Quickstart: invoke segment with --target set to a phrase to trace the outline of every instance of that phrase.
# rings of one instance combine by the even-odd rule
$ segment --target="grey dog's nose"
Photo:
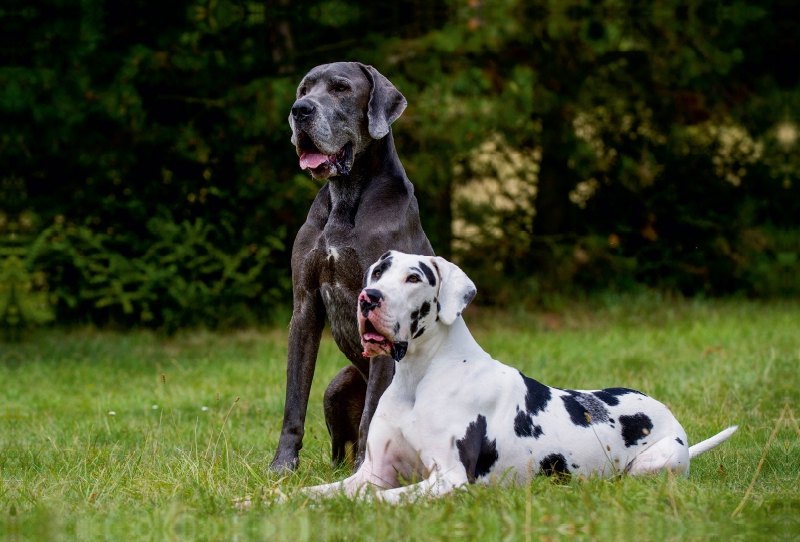
[[[296,120],[303,120],[313,114],[316,108],[311,102],[305,101],[300,100],[295,103],[291,109],[292,116]]]

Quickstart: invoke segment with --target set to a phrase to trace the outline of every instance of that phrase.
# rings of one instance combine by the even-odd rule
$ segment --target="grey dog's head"
[[[318,66],[310,71],[299,84],[289,119],[292,130],[292,141],[300,158],[300,168],[309,170],[314,178],[323,179],[349,173],[358,155],[374,140],[381,139],[389,133],[391,124],[401,115],[407,104],[402,94],[382,75],[372,67],[354,62],[341,62]]]

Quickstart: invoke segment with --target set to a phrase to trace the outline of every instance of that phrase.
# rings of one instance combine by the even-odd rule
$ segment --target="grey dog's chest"
[[[342,247],[328,246],[321,239],[316,248],[310,251],[304,261],[304,277],[308,290],[318,290],[325,308],[333,337],[340,349],[351,359],[356,358],[356,362],[362,361],[356,313],[357,307],[357,298],[361,288],[363,270],[356,250],[349,246]]]

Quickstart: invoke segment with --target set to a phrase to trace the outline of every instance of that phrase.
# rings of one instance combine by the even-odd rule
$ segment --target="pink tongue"
[[[305,170],[309,168],[314,169],[316,168],[328,160],[328,156],[324,155],[320,153],[303,153],[301,157],[299,162],[301,169]]]
[[[369,332],[368,332],[363,335],[363,339],[367,341],[372,340],[379,342],[381,342],[385,341],[385,338],[381,335],[377,333]]]

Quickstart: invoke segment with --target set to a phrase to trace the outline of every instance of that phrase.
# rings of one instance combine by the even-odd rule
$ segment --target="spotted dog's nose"
[[[292,115],[295,121],[300,121],[304,120],[313,114],[316,110],[316,106],[312,103],[308,101],[298,100],[291,109]]]
[[[383,299],[383,295],[379,290],[373,289],[364,289],[360,294],[358,299],[362,314],[366,317],[367,313],[380,306],[380,303]]]

